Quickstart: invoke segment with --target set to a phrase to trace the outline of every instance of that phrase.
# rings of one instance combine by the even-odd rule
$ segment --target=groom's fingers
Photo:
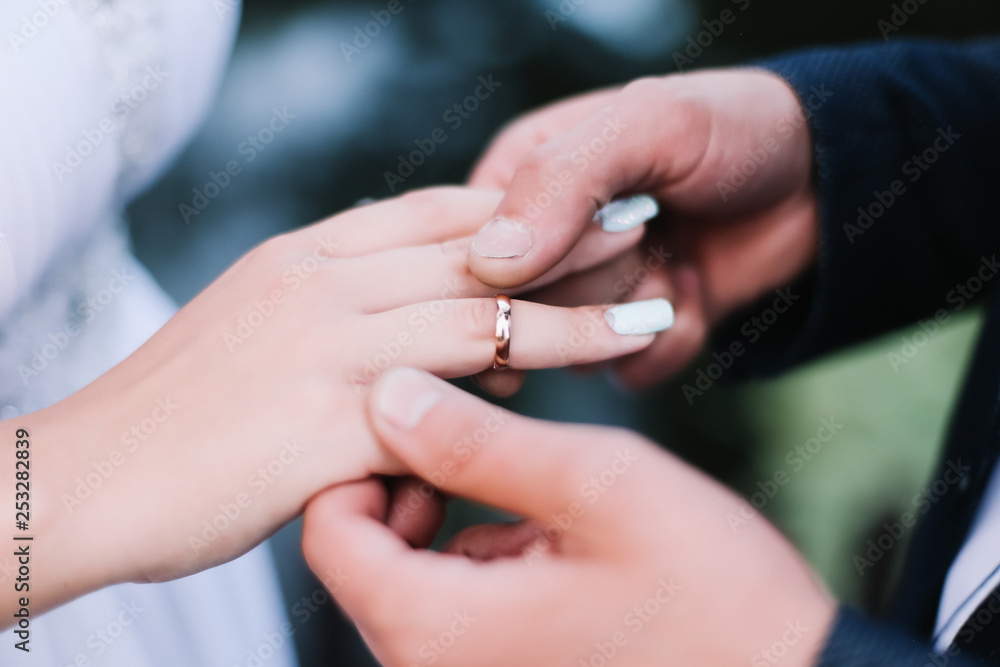
[[[343,610],[352,618],[381,664],[404,665],[423,662],[428,642],[457,625],[464,639],[449,652],[449,664],[472,665],[481,661],[481,650],[494,653],[513,641],[525,640],[523,626],[515,622],[525,614],[526,594],[543,601],[563,600],[581,574],[566,566],[556,568],[544,559],[529,564],[523,559],[506,559],[485,563],[459,556],[413,549],[380,520],[385,510],[385,490],[379,482],[368,481],[332,487],[314,497],[306,508],[302,548],[311,569],[329,590]]]
[[[507,523],[476,525],[460,532],[445,545],[444,552],[461,555],[474,560],[488,561],[500,558],[514,558],[522,556],[530,546],[544,537],[544,526],[527,520]],[[556,541],[545,552],[549,554],[558,550],[558,544]]]
[[[377,382],[369,398],[371,422],[380,442],[412,470],[444,491],[547,523],[565,515],[574,526],[595,525],[611,531],[625,484],[617,484],[629,474],[637,476],[651,448],[635,435],[599,427],[558,424],[529,419],[496,408],[426,373],[404,368],[390,370]]]
[[[526,373],[522,371],[509,369],[501,370],[491,368],[472,376],[477,385],[484,391],[495,397],[504,398],[512,396],[520,390],[526,380]]]
[[[389,527],[413,547],[426,548],[430,546],[444,522],[446,510],[446,498],[442,495],[429,483],[417,477],[389,478],[387,485],[390,491],[386,522]]]

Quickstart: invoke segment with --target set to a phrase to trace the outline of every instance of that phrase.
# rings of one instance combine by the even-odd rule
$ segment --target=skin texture
[[[365,420],[364,401],[372,381],[388,366],[408,364],[447,378],[477,373],[493,364],[497,291],[470,276],[466,261],[471,235],[500,200],[497,192],[442,188],[362,207],[267,242],[246,255],[174,317],[138,351],[89,386],[48,409],[0,424],[0,443],[13,455],[17,428],[30,433],[32,565],[31,610],[35,614],[97,588],[124,581],[164,581],[200,571],[244,554],[302,511],[309,497],[332,484],[403,470],[393,455],[378,446]],[[648,347],[654,336],[619,337],[604,323],[603,308],[564,309],[514,300],[510,365],[519,369],[592,362]],[[610,236],[596,228],[545,281],[599,264],[635,243],[639,234]],[[585,323],[598,325],[582,345],[560,351],[559,344]],[[6,620],[16,605],[13,595],[3,595],[0,610]],[[14,478],[0,479],[1,497],[13,498]]]
[[[506,194],[494,214],[526,224],[532,236],[531,250],[519,258],[489,259],[470,252],[470,270],[484,283],[505,287],[525,284],[541,275],[574,248],[598,208],[615,196],[646,192],[660,201],[660,218],[648,224],[648,238],[631,254],[531,297],[562,305],[662,297],[673,301],[677,316],[675,326],[648,349],[616,364],[621,382],[634,387],[645,387],[676,373],[702,349],[709,328],[723,317],[771,290],[786,286],[817,258],[816,198],[812,180],[812,150],[804,112],[795,94],[783,80],[768,72],[746,69],[712,71],[637,80],[622,88],[583,95],[524,116],[502,131],[485,153],[469,180],[474,187],[502,188]],[[614,288],[623,277],[633,275],[651,257],[647,249],[662,245],[674,255],[628,295]],[[753,174],[745,178],[736,170],[755,155],[759,163]],[[562,191],[547,204],[553,182],[562,184]]]
[[[449,554],[416,549],[398,532],[399,514],[391,512],[385,487],[377,480],[346,484],[320,494],[306,509],[303,548],[309,563],[357,625],[379,660],[388,667],[422,664],[495,667],[523,664],[575,667],[613,657],[616,665],[688,664],[705,665],[770,664],[762,652],[773,651],[785,666],[813,663],[831,624],[836,606],[795,551],[763,517],[733,532],[725,518],[740,511],[739,497],[634,433],[601,427],[551,424],[503,412],[424,373],[396,368],[379,380],[369,402],[371,423],[383,445],[411,469],[444,490],[527,517],[530,523],[479,527],[460,536]],[[413,420],[415,403],[423,408],[423,416]],[[479,446],[462,448],[466,436]]]

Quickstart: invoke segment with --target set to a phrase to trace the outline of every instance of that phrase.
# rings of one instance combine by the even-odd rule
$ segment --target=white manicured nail
[[[640,225],[655,217],[660,212],[656,200],[647,195],[637,195],[632,197],[612,201],[595,214],[595,222],[601,224],[603,230],[607,232],[624,232]]]
[[[674,321],[674,311],[670,302],[664,299],[649,300],[624,304],[611,308],[604,313],[606,321],[615,332],[621,335],[641,335],[659,332],[671,327]]]

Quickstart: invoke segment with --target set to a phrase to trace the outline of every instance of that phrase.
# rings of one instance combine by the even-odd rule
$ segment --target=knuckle
[[[622,88],[620,98],[631,106],[638,106],[644,109],[649,107],[650,103],[660,105],[694,97],[695,88],[689,84],[685,77],[677,75],[661,77],[645,77],[634,80]]]
[[[478,298],[455,301],[458,307],[455,312],[458,329],[465,338],[474,341],[485,341],[492,344],[495,335],[496,315],[496,301],[489,299]]]
[[[632,81],[622,89],[621,100],[628,109],[648,109],[652,103],[656,108],[669,109],[671,117],[681,116],[691,118],[698,118],[704,110],[704,97],[696,86],[692,85],[684,76],[675,75],[666,77],[646,77]]]
[[[449,269],[463,279],[467,277],[471,274],[468,268],[468,259],[470,243],[465,239],[451,239],[437,245],[441,254],[441,258]]]
[[[253,248],[244,255],[241,261],[252,266],[264,268],[273,267],[280,264],[288,255],[293,244],[290,235],[282,234],[268,239]]]
[[[547,143],[532,149],[525,157],[517,168],[517,176],[528,182],[541,182],[540,179],[565,168],[570,162],[569,154],[560,145],[553,143]]]

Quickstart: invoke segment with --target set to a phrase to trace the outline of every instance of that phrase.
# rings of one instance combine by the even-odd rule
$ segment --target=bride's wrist
[[[106,511],[100,513],[83,511],[87,502],[114,473],[116,457],[108,455],[106,428],[101,427],[115,421],[105,401],[95,404],[77,395],[41,411],[0,422],[0,527],[0,542],[9,542],[2,552],[12,554],[0,558],[0,610],[12,612],[3,617],[21,622],[12,615],[26,607],[30,617],[104,586],[121,581],[113,567],[114,557],[105,550],[104,544],[113,545],[118,539],[107,539],[108,533],[116,531],[115,518]],[[107,503],[104,507],[113,507],[118,503]]]

